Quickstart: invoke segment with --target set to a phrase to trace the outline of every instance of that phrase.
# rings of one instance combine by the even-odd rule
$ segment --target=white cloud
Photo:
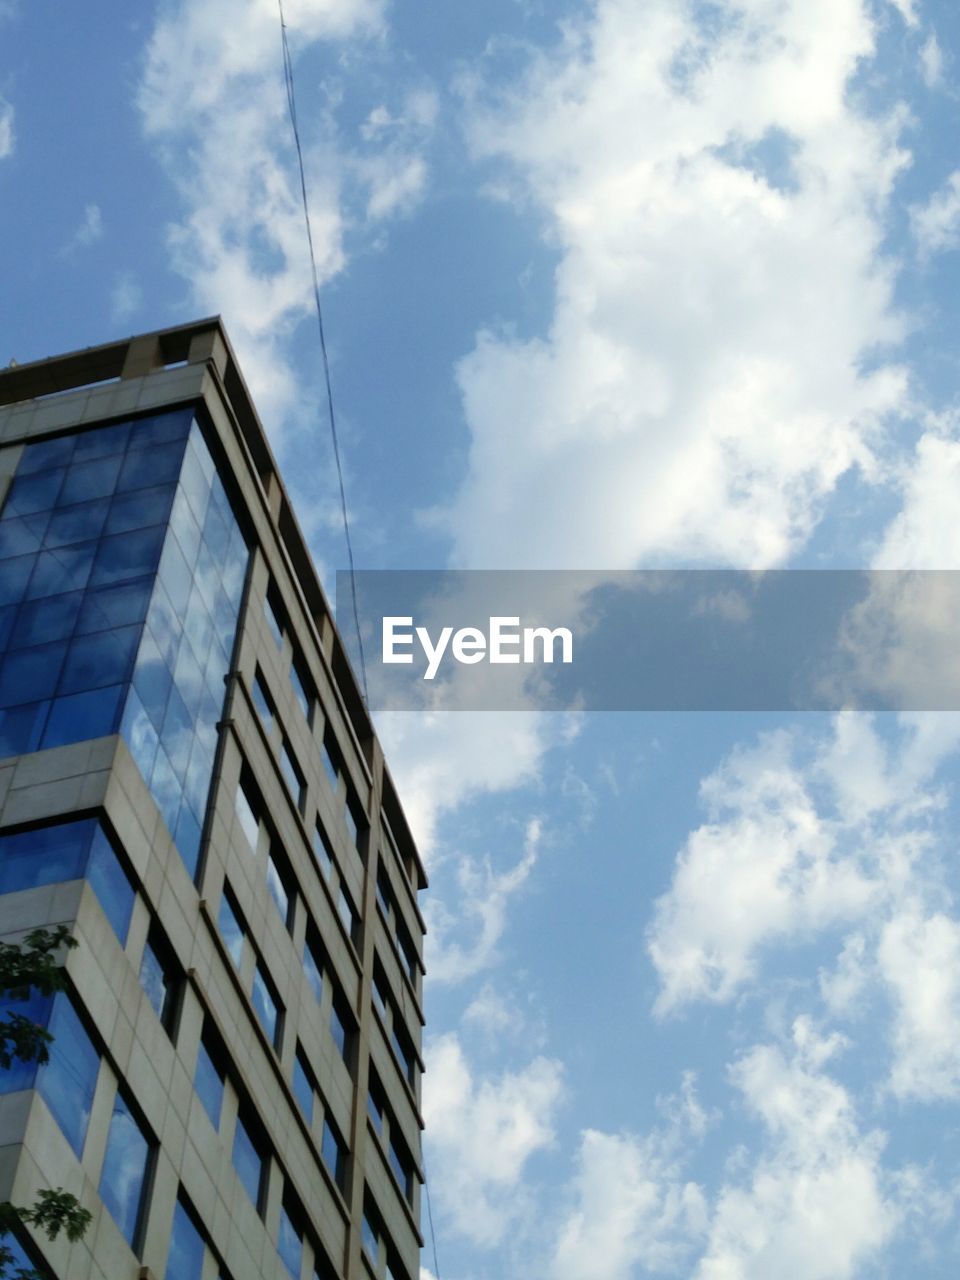
[[[455,1035],[447,1034],[427,1044],[423,1107],[430,1162],[431,1189],[435,1205],[450,1229],[480,1245],[493,1247],[511,1232],[526,1207],[522,1184],[529,1158],[554,1142],[554,1117],[562,1095],[562,1073],[559,1063],[539,1056],[518,1072],[506,1072],[495,1078],[476,1078]]]
[[[134,316],[142,304],[142,288],[132,272],[122,272],[117,277],[111,291],[110,304],[112,321],[116,324],[125,322]]]
[[[0,96],[0,160],[13,154],[16,139],[14,128],[14,107]]]
[[[623,567],[654,558],[761,566],[782,561],[804,541],[841,473],[858,463],[869,468],[876,426],[905,407],[905,373],[887,362],[864,371],[864,355],[898,338],[902,330],[892,308],[892,268],[881,252],[884,210],[905,157],[897,145],[900,117],[874,121],[858,113],[846,87],[874,44],[870,12],[860,0],[731,3],[709,36],[697,26],[696,6],[598,0],[587,23],[568,25],[559,54],[534,59],[526,77],[489,110],[473,104],[473,142],[479,154],[505,161],[519,195],[543,213],[547,242],[558,249],[553,315],[546,336],[527,341],[485,331],[458,375],[472,439],[468,476],[446,514],[458,563]]]
[[[556,1280],[626,1280],[638,1265],[646,1273],[671,1269],[678,1256],[704,1230],[707,1214],[703,1193],[696,1184],[681,1180],[670,1156],[656,1137],[644,1139],[587,1130],[582,1135],[573,1187],[577,1206],[564,1221],[548,1274]]]
[[[960,243],[960,170],[955,170],[946,180],[942,187],[931,195],[926,204],[911,206],[910,215],[911,229],[921,254],[925,256],[957,248]]]
[[[83,217],[80,224],[61,251],[62,255],[68,255],[79,249],[88,247],[101,238],[103,234],[102,214],[98,204],[90,203],[85,206]]]
[[[918,0],[890,0],[891,4],[900,14],[907,26],[914,27],[919,23],[918,6]]]
[[[717,1199],[707,1248],[695,1273],[696,1280],[768,1280],[773,1274],[786,1280],[849,1280],[883,1247],[899,1226],[902,1211],[887,1188],[881,1161],[882,1134],[861,1134],[848,1092],[820,1069],[839,1047],[836,1041],[822,1041],[805,1021],[794,1026],[794,1048],[788,1055],[779,1047],[763,1045],[751,1049],[734,1066],[731,1076],[747,1107],[762,1124],[767,1145],[744,1179],[728,1181]]]
[[[942,84],[944,73],[944,55],[935,33],[931,32],[921,49],[920,56],[924,81],[929,88],[935,88]]]
[[[427,907],[427,935],[425,961],[433,983],[456,983],[474,975],[492,963],[505,926],[509,900],[524,886],[536,863],[541,834],[541,823],[535,819],[527,824],[522,857],[506,871],[495,871],[488,859],[479,864],[471,858],[463,857],[458,860],[456,907],[452,910],[434,897]],[[460,941],[465,934],[473,937],[467,942]]]
[[[726,1000],[755,973],[758,953],[774,939],[808,934],[827,925],[858,918],[877,896],[877,885],[853,858],[839,855],[835,833],[818,812],[802,772],[793,764],[791,738],[782,733],[763,738],[755,750],[737,750],[700,788],[712,820],[692,832],[677,859],[670,891],[658,900],[649,934],[649,951],[662,985],[656,1008],[663,1013],[689,999]]]
[[[281,73],[279,13],[273,0],[183,0],[158,20],[148,48],[139,101],[146,133],[156,141],[182,197],[184,216],[168,230],[173,268],[189,282],[191,302],[201,313],[222,313],[261,415],[275,433],[293,413],[298,398],[287,344],[294,328],[311,310],[313,299],[305,230]],[[330,112],[300,123],[318,273],[322,284],[344,267],[344,183],[347,178],[367,188],[371,219],[408,208],[425,182],[422,161],[410,150],[362,157],[369,174],[340,152]],[[375,39],[384,34],[383,0],[289,0],[284,8],[295,62],[310,43],[322,40]]]
[[[896,1007],[893,1034],[894,1061],[889,1087],[900,1097],[911,1096],[927,1100],[960,1096],[960,922],[939,911],[928,915],[913,907],[897,915],[885,925],[878,949],[879,968],[890,989]]]

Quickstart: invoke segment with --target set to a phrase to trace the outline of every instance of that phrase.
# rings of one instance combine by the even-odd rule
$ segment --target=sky
[[[960,9],[946,0],[338,0],[285,2],[357,564],[376,569],[960,568],[960,371],[954,336],[960,316]],[[429,1237],[421,1280],[833,1280],[953,1277],[960,1234],[960,919],[958,857],[960,718],[955,714],[538,713],[384,713],[376,722],[429,870],[425,1154],[437,1252]],[[63,6],[0,0],[0,363],[21,362],[218,312],[223,316],[325,581],[345,565],[274,0],[179,0]]]

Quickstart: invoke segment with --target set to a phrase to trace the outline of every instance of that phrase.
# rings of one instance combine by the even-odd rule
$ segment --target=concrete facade
[[[53,1083],[72,1067],[61,1061],[27,1087],[0,1092],[0,1198],[29,1205],[39,1188],[62,1186],[94,1215],[83,1241],[23,1239],[30,1257],[59,1280],[358,1280],[416,1280],[419,1273],[422,921],[416,898],[426,879],[381,752],[268,445],[219,320],[213,319],[0,373],[0,516],[34,444],[129,422],[128,460],[141,430],[173,410],[188,410],[201,433],[249,553],[216,728],[215,747],[195,842],[173,830],[156,765],[149,784],[139,763],[144,749],[127,694],[144,672],[145,629],[118,689],[124,720],[111,732],[0,757],[0,876],[6,850],[72,820],[96,819],[131,889],[122,938],[92,875],[21,887],[13,870],[0,891],[0,938],[17,941],[30,927],[66,922],[79,945],[66,956],[70,1003],[99,1062],[89,1102],[80,1103],[83,1139],[69,1140]],[[30,599],[0,599],[14,628]],[[201,1075],[218,1097],[219,1120],[199,1094]],[[38,694],[34,726],[53,722]]]

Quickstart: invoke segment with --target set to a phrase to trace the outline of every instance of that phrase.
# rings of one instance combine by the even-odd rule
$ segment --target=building
[[[0,1075],[0,1198],[31,1205],[41,1187],[74,1192],[94,1218],[80,1243],[26,1236],[16,1247],[56,1280],[417,1280],[419,1251],[422,920],[416,903],[425,875],[311,560],[223,328],[213,319],[0,372],[0,938],[18,940],[28,928],[67,922],[79,945],[67,954],[68,992],[5,1005],[47,1025],[54,1038],[47,1065],[16,1063]]]

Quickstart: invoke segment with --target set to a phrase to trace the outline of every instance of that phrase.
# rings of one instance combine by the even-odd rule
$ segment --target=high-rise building
[[[63,1187],[94,1215],[79,1243],[24,1233],[17,1253],[57,1280],[416,1280],[419,1271],[421,962],[423,869],[300,529],[221,323],[212,319],[0,372],[0,938],[17,941],[31,928],[66,923],[78,944],[66,957],[67,991],[4,1004],[48,1028],[53,1037],[47,1064],[16,1062],[0,1074],[0,1199],[29,1206],[41,1188]]]

